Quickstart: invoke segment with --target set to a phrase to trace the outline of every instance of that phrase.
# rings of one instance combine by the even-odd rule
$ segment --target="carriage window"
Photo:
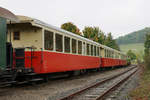
[[[65,52],[69,53],[70,51],[70,38],[65,36],[64,40],[65,44]]]
[[[82,41],[78,41],[78,54],[82,54]]]
[[[89,44],[87,44],[87,55],[89,55],[89,51],[90,47],[89,49]]]
[[[109,53],[107,49],[106,51],[107,53],[107,57],[109,57]]]
[[[106,56],[106,49],[105,51],[105,58]]]
[[[112,54],[110,50],[110,59],[112,56]]]
[[[62,35],[56,34],[56,51],[61,52],[62,52],[63,48],[62,42],[63,38],[62,40]]]
[[[93,45],[91,45],[91,54],[93,57]]]
[[[85,41],[83,44],[83,54],[85,55],[86,50],[85,45]]]
[[[96,56],[96,46],[94,46],[94,56]]]
[[[20,40],[20,32],[18,31],[14,32],[13,33],[13,39],[16,40]]]
[[[97,56],[99,56],[99,51],[100,51],[98,46],[97,49]]]
[[[47,31],[45,29],[44,34],[44,46],[46,50],[53,50],[53,32]]]
[[[76,48],[77,50],[76,46],[77,48],[76,44],[77,46],[76,41],[75,39],[72,39],[72,53],[76,53]]]
[[[107,53],[105,49],[105,58],[106,56],[107,58],[107,54],[106,53]]]

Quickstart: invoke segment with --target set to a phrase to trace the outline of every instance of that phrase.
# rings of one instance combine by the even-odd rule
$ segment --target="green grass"
[[[130,44],[120,45],[121,52],[122,51],[126,53],[128,50],[131,50],[136,53],[141,53],[142,52],[143,54],[144,50],[144,44],[142,43],[137,43],[133,44]]]
[[[139,82],[139,86],[135,89],[132,91],[131,91],[130,95],[132,99],[133,100],[150,100],[150,70],[148,69],[144,69],[144,73],[140,74],[142,75],[140,81]]]

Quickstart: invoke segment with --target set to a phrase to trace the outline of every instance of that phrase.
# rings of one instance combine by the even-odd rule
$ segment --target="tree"
[[[146,39],[144,44],[145,50],[145,55],[149,54],[150,52],[150,34],[146,34]]]
[[[146,35],[146,39],[144,44],[145,50],[145,54],[144,59],[146,68],[150,69],[150,34],[147,33]]]
[[[97,27],[85,27],[83,31],[82,31],[84,35],[84,37],[92,40],[98,42],[98,40],[100,29]]]
[[[109,33],[108,34],[108,35],[105,40],[105,45],[112,48],[120,51],[120,49],[117,43],[116,44],[116,40],[114,40],[111,32]]]
[[[113,39],[111,33],[108,33],[108,35],[106,39],[105,45],[109,47],[113,47]]]
[[[117,50],[121,50],[120,49],[117,43],[116,44],[116,40],[114,40],[111,33],[108,34],[108,36],[105,35],[103,31],[102,31],[97,27],[85,27],[83,31],[82,31],[84,35],[84,37],[90,39],[99,43],[110,47]]]
[[[134,61],[136,58],[135,52],[134,54],[132,51],[133,50],[128,50],[127,55],[128,56],[129,56],[131,61]]]
[[[75,25],[71,22],[68,22],[61,25],[62,30],[63,29],[76,34],[81,35],[80,29]]]
[[[120,51],[120,47],[119,46],[116,42],[116,40],[113,40],[113,44],[112,48],[117,50]]]
[[[98,38],[98,42],[101,44],[105,45],[106,38],[106,34],[105,36],[104,32],[100,31],[100,34]]]

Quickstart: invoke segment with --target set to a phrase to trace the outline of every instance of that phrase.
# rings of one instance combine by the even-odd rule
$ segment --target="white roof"
[[[40,27],[46,27],[57,31],[61,32],[65,34],[67,34],[71,36],[75,37],[81,40],[92,43],[93,44],[101,46],[102,48],[111,50],[118,53],[122,54],[126,55],[125,54],[121,52],[106,46],[96,42],[92,40],[86,38],[73,33],[65,30],[52,25],[46,23],[37,19],[28,17],[26,16],[18,16],[18,17],[20,20],[19,24],[20,23],[30,23],[35,26]]]

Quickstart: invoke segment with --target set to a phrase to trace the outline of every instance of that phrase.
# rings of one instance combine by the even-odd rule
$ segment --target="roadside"
[[[140,74],[139,86],[135,89],[133,91],[132,90],[130,94],[131,100],[150,100],[150,69],[145,68],[144,65],[141,65],[142,69],[141,76]]]

